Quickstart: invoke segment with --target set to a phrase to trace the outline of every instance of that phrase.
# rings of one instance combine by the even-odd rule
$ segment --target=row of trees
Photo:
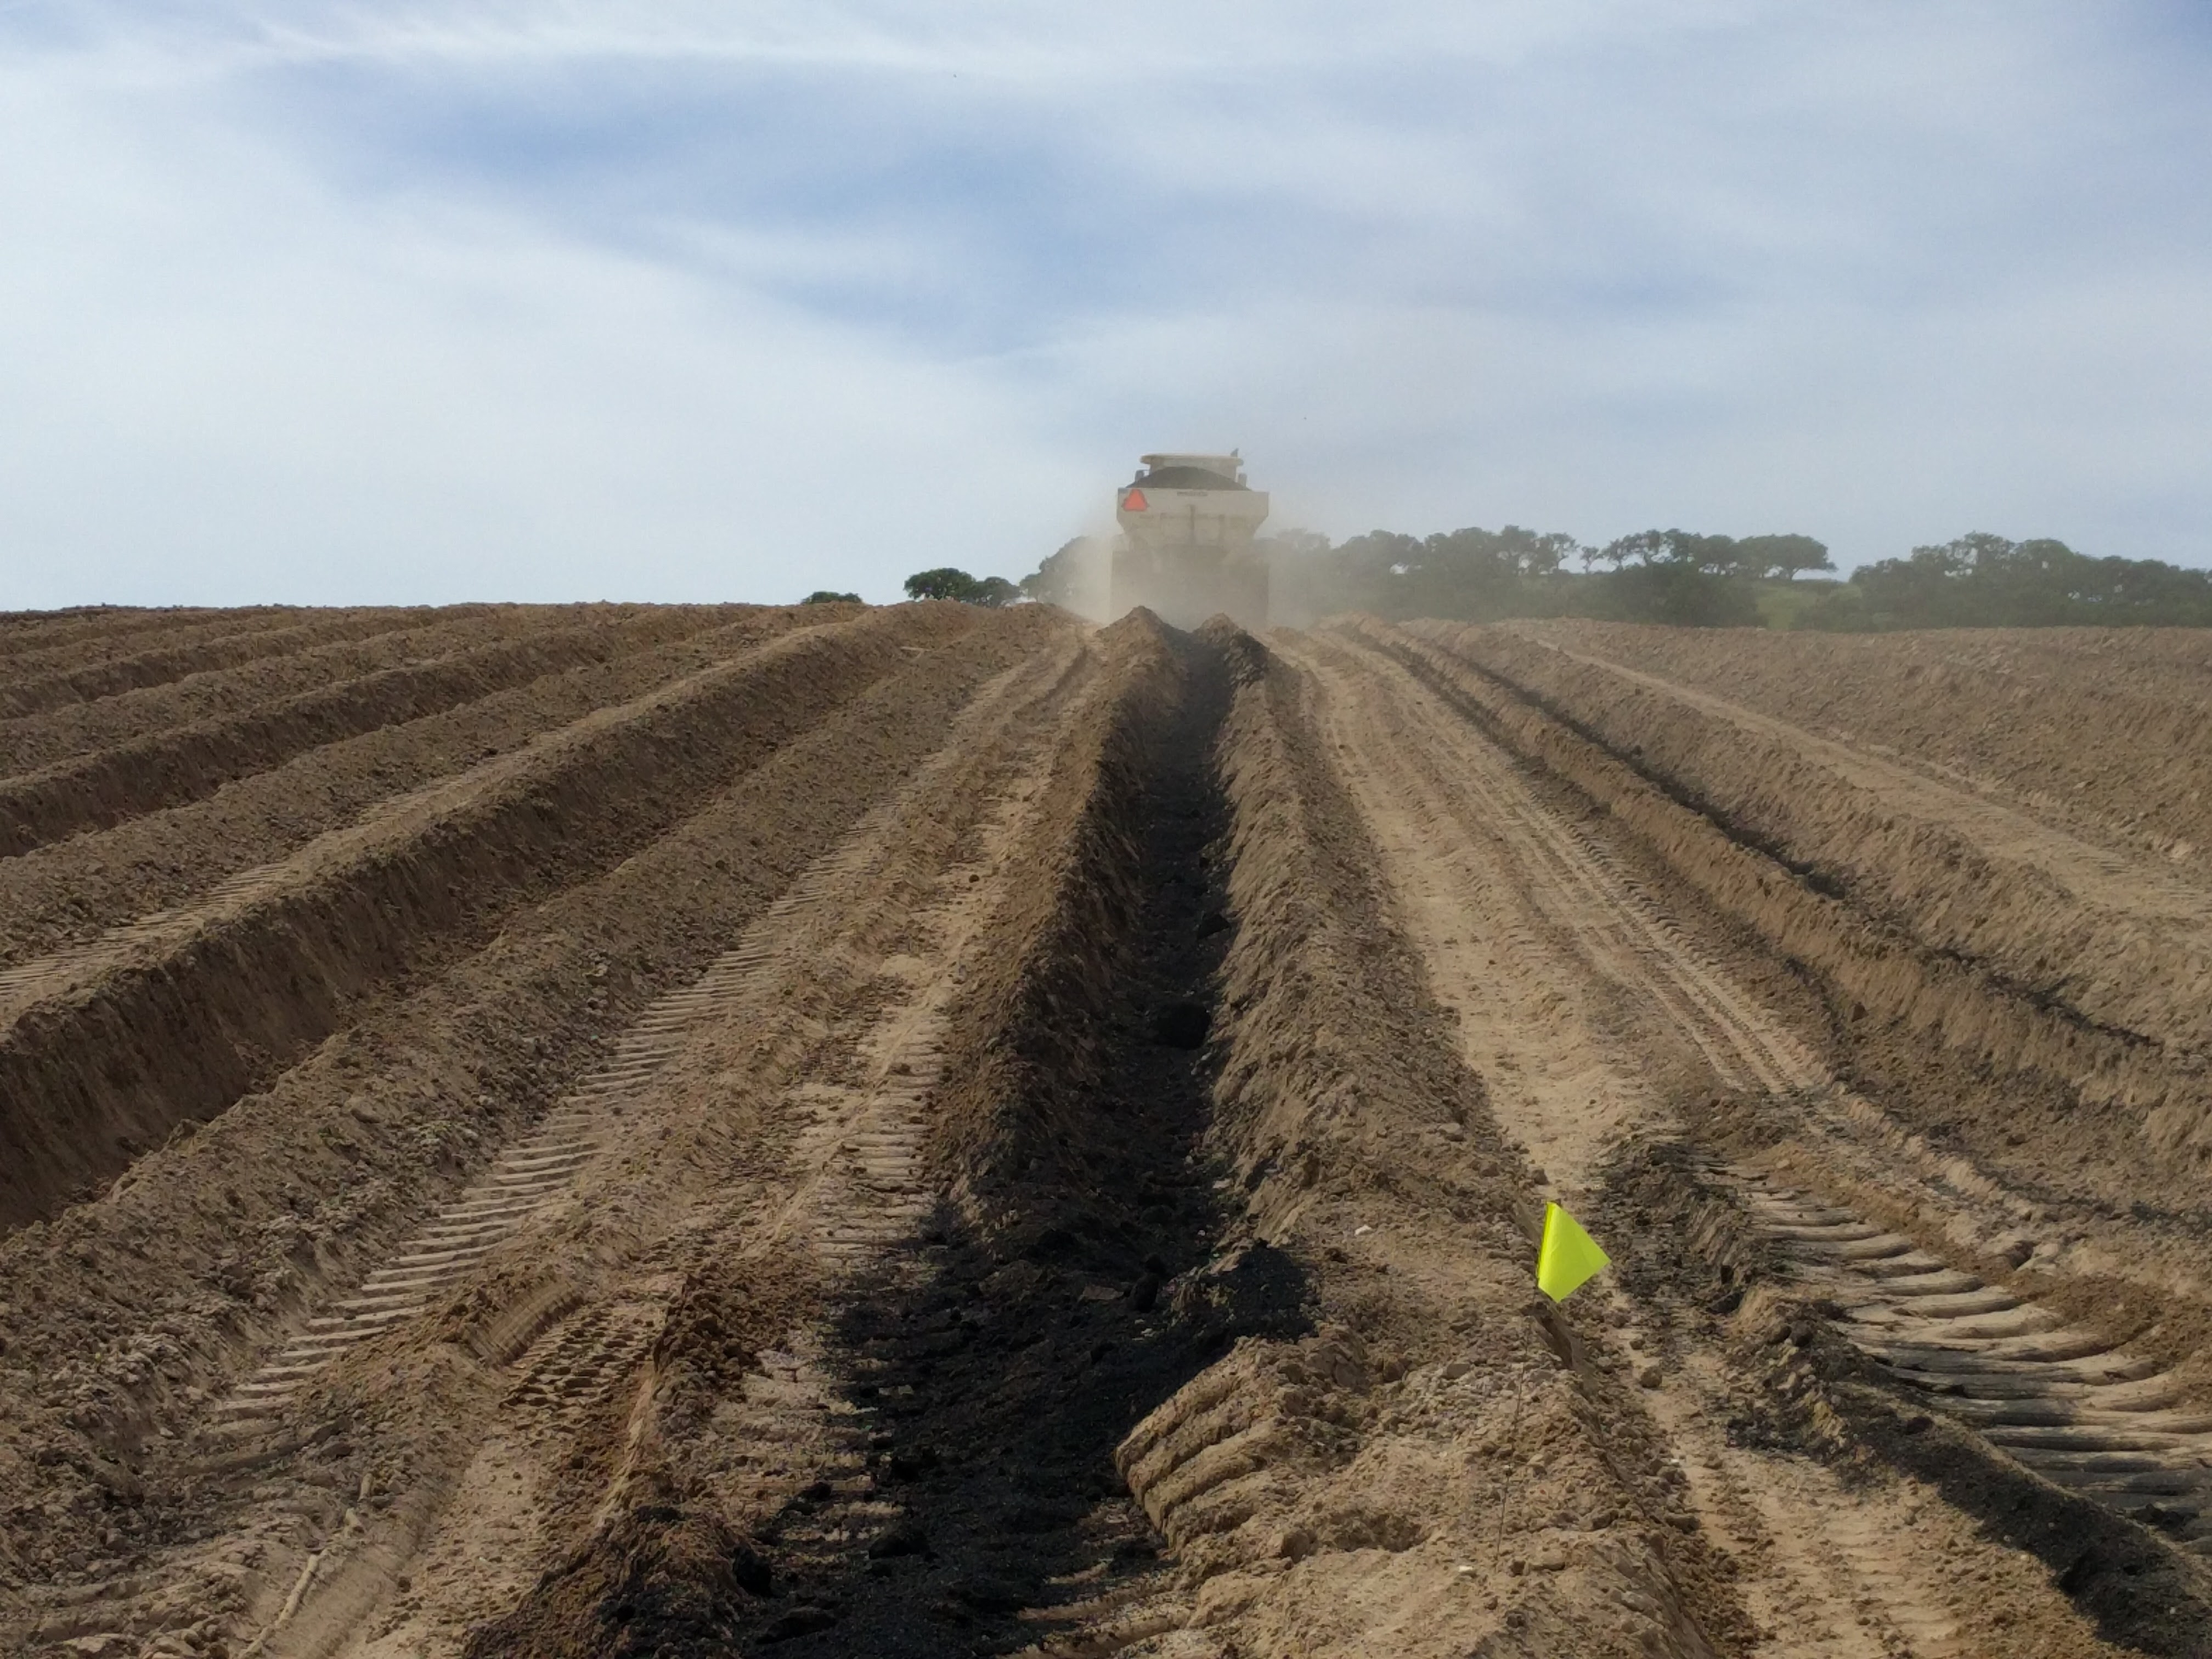
[[[1646,531],[1621,538],[1602,547],[1577,550],[1584,569],[1601,563],[1612,569],[1658,564],[1687,565],[1708,574],[1755,580],[1790,580],[1807,573],[1835,569],[1825,544],[1802,534],[1769,534],[1739,539],[1673,529]]]
[[[1471,619],[1559,615],[1703,626],[1757,625],[1771,614],[1778,625],[1838,630],[2073,624],[2212,626],[2212,572],[2153,561],[2086,556],[2052,538],[2016,541],[1980,532],[1856,568],[1846,581],[1816,584],[1813,593],[1776,594],[1801,574],[1833,570],[1826,547],[1809,536],[1784,533],[1738,538],[1670,529],[1640,532],[1599,547],[1583,546],[1570,537],[1509,527],[1498,532],[1467,529],[1420,538],[1377,531],[1332,547],[1318,536],[1278,549],[1276,592],[1307,615],[1358,609],[1395,617],[1422,616]]]
[[[1259,548],[1271,565],[1271,611],[1285,621],[1358,610],[1398,619],[1421,617],[1474,620],[1565,616],[1701,626],[1759,625],[1764,619],[1759,601],[1808,574],[1833,571],[1826,546],[1802,533],[1735,538],[1675,529],[1644,531],[1592,547],[1569,535],[1510,526],[1495,532],[1472,527],[1422,537],[1376,530],[1336,544],[1317,533],[1291,529],[1262,539]],[[2017,542],[1980,532],[1860,568],[1845,581],[1802,585],[1780,601],[1779,625],[1838,630],[2073,624],[2212,626],[2212,573],[2147,560],[2088,557],[2051,538]],[[907,578],[908,596],[998,606],[1029,599],[1085,608],[1085,569],[1102,568],[1105,545],[1084,538],[1065,544],[1019,584],[943,567]]]
[[[1359,610],[1392,617],[1432,617],[1467,619],[1574,615],[1698,625],[1755,624],[1759,619],[1749,582],[1833,568],[1823,544],[1803,535],[1770,535],[1740,539],[1674,529],[1642,532],[1602,546],[1584,546],[1571,535],[1508,526],[1497,532],[1473,527],[1419,538],[1378,530],[1336,544],[1316,532],[1290,529],[1262,539],[1259,549],[1272,566],[1273,610],[1287,618]],[[904,582],[908,596],[997,606],[1026,599],[1082,609],[1104,597],[1093,591],[1109,550],[1091,538],[1066,542],[1018,585],[947,567],[916,573]]]
[[[1573,536],[1508,526],[1498,532],[1469,528],[1420,538],[1377,530],[1333,547],[1323,538],[1295,532],[1273,539],[1270,549],[1279,609],[1312,616],[1356,609],[1396,618],[1421,616],[1474,620],[1520,617],[1579,616],[1698,625],[1753,624],[1760,619],[1751,583],[1833,568],[1826,547],[1814,538],[1790,533],[1739,538],[1671,529],[1644,531],[1601,546],[1583,546]]]
[[[2086,556],[2054,539],[2014,542],[1990,533],[1972,533],[1943,544],[1918,547],[1908,557],[1876,562],[1853,571],[1849,581],[1807,606],[1798,625],[1838,630],[1983,626],[2116,625],[2212,626],[2212,573],[2153,561]]]
[[[914,574],[904,580],[904,590],[910,599],[941,599],[996,608],[1019,602],[1025,597],[1021,587],[1004,578],[994,576],[978,578],[953,567],[942,567]]]

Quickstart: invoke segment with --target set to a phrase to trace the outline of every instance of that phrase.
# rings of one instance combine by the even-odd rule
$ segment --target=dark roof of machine
[[[1139,476],[1134,483],[1139,487],[1169,489],[1245,489],[1249,487],[1231,477],[1208,470],[1188,466],[1170,466],[1154,469]]]

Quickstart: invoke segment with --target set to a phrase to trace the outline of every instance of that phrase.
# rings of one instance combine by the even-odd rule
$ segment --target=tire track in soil
[[[278,863],[233,876],[195,906],[143,921],[88,946],[8,969],[0,1009],[0,1097],[15,1104],[0,1120],[0,1224],[18,1224],[49,1211],[64,1194],[115,1173],[181,1120],[204,1120],[343,1023],[347,1011],[376,987],[467,942],[533,894],[609,864],[660,831],[775,747],[892,672],[906,643],[963,633],[965,620],[917,612],[884,613],[792,633],[618,708],[600,710],[542,742],[381,805]]]
[[[2212,1411],[2192,1401],[2168,1365],[1966,1272],[1849,1210],[1778,1182],[1757,1170],[1716,1164],[1707,1178],[1738,1194],[1759,1232],[1792,1261],[1803,1285],[1843,1310],[1842,1335],[1884,1371],[2051,1483],[2160,1530],[2195,1556],[2212,1560]]]
[[[654,1344],[672,1297],[702,1257],[758,1256],[790,1235],[814,1236],[828,1264],[872,1253],[921,1212],[884,1208],[886,1178],[911,1180],[922,1099],[951,979],[941,959],[884,953],[880,935],[928,931],[930,908],[974,911],[971,860],[945,871],[914,869],[912,842],[981,815],[992,842],[1030,793],[1088,660],[1079,641],[1038,651],[985,687],[956,720],[947,744],[834,850],[817,860],[702,975],[652,1004],[616,1044],[613,1055],[365,1280],[208,1414],[190,1449],[205,1481],[233,1484],[219,1522],[160,1565],[38,1596],[39,1621],[25,1639],[53,1654],[114,1631],[137,1642],[166,1630],[178,1651],[199,1654],[221,1639],[268,1655],[419,1651],[417,1636],[449,1652],[493,1589],[515,1595],[527,1580],[511,1553],[552,1517],[516,1523],[510,1481],[554,1482],[567,1441],[596,1433]],[[677,1207],[611,1279],[529,1301],[501,1338],[507,1380],[469,1438],[481,1448],[449,1492],[373,1497],[367,1476],[344,1511],[300,1495],[315,1447],[330,1440],[311,1420],[331,1407],[314,1385],[364,1344],[404,1338],[485,1270],[570,1215],[611,1204],[609,1191],[578,1193],[577,1183],[655,1184],[624,1147],[670,1113],[669,1091],[687,1086],[740,1050],[775,1093],[789,1073],[805,1120],[781,1216],[738,1189],[683,1188],[653,1196]],[[827,1112],[808,1068],[846,1045],[856,1024],[899,1055],[876,1066],[876,1088],[843,1091],[840,1110]],[[872,1212],[858,1231],[846,1223],[855,1182],[824,1159],[841,1145],[857,1145]],[[444,1574],[464,1607],[441,1620],[422,1611]],[[825,997],[851,1010],[825,1032],[814,1011]],[[385,1612],[410,1569],[426,1589]],[[910,994],[879,1007],[885,971]]]
[[[1039,608],[988,618],[876,685],[775,753],[677,829],[618,866],[513,920],[500,937],[422,983],[370,1007],[348,1031],[218,1121],[143,1159],[106,1198],[0,1242],[0,1277],[33,1288],[0,1312],[0,1484],[27,1497],[0,1514],[0,1560],[50,1578],[162,1533],[161,1519],[190,1497],[167,1494],[150,1514],[110,1501],[162,1447],[170,1424],[193,1419],[206,1389],[222,1389],[301,1299],[352,1281],[428,1203],[451,1194],[492,1146],[504,1141],[657,991],[698,969],[941,744],[945,732],[987,679],[1072,633],[1066,621]]]
[[[1341,633],[1315,645],[1316,669],[1335,680],[1342,703],[1359,707],[1363,680],[1379,703],[1341,716],[1342,759],[1359,781],[1371,823],[1407,824],[1392,849],[1401,883],[1455,885],[1470,879],[1465,868],[1442,877],[1422,871],[1437,854],[1420,830],[1446,824],[1465,848],[1502,842],[1507,860],[1490,878],[1505,887],[1525,886],[1551,923],[1597,971],[1647,997],[1667,1028],[1688,1038],[1726,1087],[1766,1095],[1806,1116],[1815,1136],[1876,1115],[1869,1103],[1848,1098],[1804,1047],[1731,986],[1595,840],[1553,811],[1519,775],[1516,763],[1446,705],[1432,689],[1366,639]],[[1709,1527],[1719,1536],[1751,1534],[1769,1583],[1750,1573],[1753,1608],[1790,1651],[1940,1654],[1959,1650],[1958,1616],[1945,1582],[1928,1578],[1893,1540],[1910,1536],[1895,1492],[1852,1492],[1818,1467],[1732,1447],[1711,1425],[1729,1420],[1724,1377],[1710,1355],[1691,1354],[1679,1384],[1652,1397],[1650,1409],[1690,1455],[1684,1466]],[[1972,1296],[1948,1306],[1941,1297],[1921,1306],[1960,1321],[1942,1334],[1922,1323],[1905,1328],[1913,1338],[1972,1348],[1997,1371],[2006,1340],[1980,1335]],[[2130,1479],[2197,1489],[2196,1443],[2176,1442],[2133,1454],[2166,1460],[2155,1475],[2130,1471]],[[1606,1127],[1628,1133],[1652,1106],[1632,1075]],[[1753,1168],[1711,1166],[1716,1187],[1759,1193],[1762,1178]],[[1928,1256],[1931,1287],[1980,1283]],[[1991,1419],[1966,1403],[1952,1413],[1979,1432]],[[1458,995],[1479,1002],[1462,958],[1457,965]],[[1863,1296],[1865,1316],[1875,1322],[1899,1317]],[[1425,940],[1431,963],[1450,963],[1454,954]],[[1876,1231],[1837,1220],[1841,1231],[1859,1240]],[[1586,1133],[1575,1148],[1587,1159],[1601,1138]],[[1886,1358],[1925,1357],[1926,1351],[1892,1346]],[[2026,1314],[2028,1322],[2058,1326],[2055,1315]],[[1565,1177],[1597,1176],[1594,1159]],[[1528,1124],[1532,1143],[1544,1140],[1546,1128]],[[1633,1347],[1623,1363],[1642,1364]]]
[[[721,1276],[789,1274],[811,1260],[811,1294],[834,1301],[905,1241],[935,1206],[921,1166],[926,1103],[941,1073],[945,1005],[959,992],[975,934],[1015,872],[1009,856],[1078,701],[1070,695],[1089,672],[1087,656],[1057,653],[1025,665],[979,697],[937,757],[837,854],[819,863],[728,960],[742,992],[718,1017],[731,1028],[772,1026],[800,978],[827,986],[836,1012],[810,1033],[775,1114],[796,1126],[781,1176],[763,1194],[738,1197],[710,1189],[690,1200],[696,1220],[672,1230],[683,1250],[651,1250],[581,1314],[550,1332],[516,1364],[524,1378],[507,1398],[512,1420],[472,1484],[479,1504],[462,1509],[418,1551],[416,1581],[444,1579],[397,1620],[359,1620],[342,1651],[366,1656],[453,1652],[467,1627],[526,1589],[526,1577],[486,1571],[485,1534],[498,1534],[504,1510],[495,1474],[549,1458],[523,1449],[529,1433],[584,1428],[592,1399],[605,1401],[631,1380],[681,1291],[710,1261]],[[787,1492],[798,1483],[777,1466],[806,1462],[818,1480],[855,1449],[835,1433],[824,1446],[820,1415],[834,1407],[814,1334],[802,1328],[744,1380],[744,1395],[756,1413],[732,1439],[738,1468]],[[939,869],[900,868],[893,826],[915,821],[970,823],[952,863]],[[868,896],[895,894],[908,907],[890,955],[866,937],[884,931],[883,917],[867,917]],[[592,1506],[602,1516],[623,1501],[631,1472],[624,1468]],[[283,1652],[337,1651],[321,1639]],[[641,1406],[632,1404],[629,1432],[635,1440]]]
[[[599,1504],[592,1540],[468,1644],[471,1655],[717,1650],[773,1645],[778,1652],[966,1653],[1026,1644],[1035,1635],[1151,1561],[1148,1529],[1128,1504],[1097,1502],[1116,1486],[1108,1455],[1115,1436],[1161,1381],[1163,1319],[1149,1293],[1124,1297],[1110,1281],[1147,1273],[1110,1218],[1138,1213],[1114,1176],[1151,1166],[1178,1142],[1154,1130],[1161,1055],[1190,1070],[1195,1055],[1124,1033],[1104,1041],[1155,1063],[1117,1082],[1115,1121],[1000,1093],[1000,1066],[1066,1080],[1035,1045],[1082,1053],[1108,1024],[1146,1029],[1149,1002],[1123,983],[1091,1001],[1128,950],[1129,797],[1146,767],[1131,740],[1157,658],[1142,619],[1102,636],[1106,676],[1036,751],[1032,804],[942,878],[952,894],[933,943],[907,939],[883,969],[906,987],[884,1001],[839,1067],[806,1070],[788,1098],[811,1118],[797,1164],[816,1171],[749,1240],[753,1274],[809,1260],[830,1287],[827,1310],[766,1341],[738,1388],[686,1398],[684,1349],[671,1352],[653,1416],[669,1425],[664,1467],[632,1470]],[[1176,817],[1182,858],[1134,860],[1163,876],[1178,950],[1199,939],[1189,867],[1206,828],[1197,816]],[[1080,916],[1085,957],[1048,992],[1037,991],[1032,951],[1074,945]],[[1014,1031],[993,1012],[1008,994],[1050,1030]],[[1095,785],[1084,753],[1109,732]],[[731,1581],[732,1554],[756,1569],[742,1585]],[[729,1536],[750,1516],[758,1535],[750,1544]],[[1178,1165],[1176,1192],[1205,1182]],[[1092,1056],[1075,1072],[1117,1071]],[[981,998],[980,1028],[962,1003]],[[1194,1346],[1226,1340],[1215,1325]],[[1041,1598],[1042,1626],[1023,1609]]]
[[[568,1192],[574,1179],[622,1127],[620,1121],[702,1030],[758,1015],[764,999],[756,982],[764,971],[790,972],[779,948],[781,939],[861,877],[860,854],[848,846],[817,861],[763,914],[742,942],[690,983],[656,1000],[614,1045],[614,1056],[556,1103],[533,1134],[504,1149],[479,1179],[396,1249],[387,1264],[369,1273],[349,1297],[330,1304],[331,1316],[308,1320],[299,1344],[276,1355],[214,1410],[214,1428],[281,1413],[313,1377],[356,1345],[427,1310],[538,1212],[551,1195]],[[562,1352],[528,1370],[514,1398],[575,1401],[579,1376],[595,1380],[603,1395],[618,1354],[635,1360],[658,1329],[592,1310],[568,1322],[545,1340]],[[854,837],[863,845],[884,834],[889,817],[912,806],[903,801],[864,823]],[[1003,686],[983,693],[978,707],[992,710]],[[1018,685],[1029,677],[1018,669],[1007,678]],[[919,787],[936,781],[926,768]]]
[[[1559,987],[1589,973],[1650,993],[1655,946],[1648,921],[1620,886],[1593,878],[1581,841],[1559,823],[1505,757],[1474,735],[1404,669],[1376,654],[1317,636],[1290,653],[1323,684],[1322,726],[1378,840],[1440,994],[1462,1009],[1496,1005],[1495,985],[1532,972],[1522,960],[1534,956],[1541,989],[1511,1013],[1479,1019],[1468,1035],[1469,1060],[1491,1078],[1493,1102],[1509,1129],[1522,1135],[1570,1197],[1593,1185],[1606,1152],[1621,1136],[1649,1125],[1662,1110],[1646,1079],[1605,1055],[1609,1045],[1591,1008],[1568,1021],[1542,1006],[1567,1001]],[[1951,1653],[1949,1621],[1929,1589],[1888,1560],[1858,1559],[1824,1540],[1835,1517],[1873,1506],[1829,1477],[1735,1449],[1714,1430],[1726,1392],[1708,1364],[1677,1378],[1675,1397],[1651,1400],[1709,1534],[1738,1551],[1742,1593],[1757,1623],[1784,1652],[1863,1656]],[[1764,1048],[1740,1060],[1698,986],[1666,985],[1651,1000],[1662,1030],[1686,1036],[1700,1058],[1737,1088],[1775,1079],[1776,1058]],[[1524,911],[1492,938],[1486,917],[1468,908],[1470,893],[1481,903]],[[1861,1628],[1862,1603],[1881,1626],[1879,1633]]]
[[[1726,1430],[1733,1410],[1731,1382],[1709,1352],[1686,1353],[1668,1388],[1650,1396],[1650,1409],[1678,1454],[1690,1499],[1705,1528],[1737,1558],[1742,1594],[1756,1625],[1753,1650],[1822,1659],[1941,1659],[1988,1650],[1967,1630],[1973,1614],[1961,1601],[1952,1571],[1932,1567],[1928,1559],[1938,1540],[1976,1572],[1990,1573],[1989,1553],[1963,1516],[1928,1516],[1929,1495],[1911,1484],[1850,1482],[1799,1455],[1735,1444]],[[2028,1574],[2029,1583],[2008,1586],[2024,1605],[2048,1616],[2052,1593]]]

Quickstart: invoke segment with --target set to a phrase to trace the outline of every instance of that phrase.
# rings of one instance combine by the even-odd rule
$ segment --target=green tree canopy
[[[1760,619],[1752,588],[1746,583],[1690,559],[1662,559],[1626,566],[1598,580],[1589,605],[1579,612],[1613,620],[1697,627],[1757,626]]]
[[[1584,567],[1601,562],[1614,569],[1664,564],[1681,566],[1720,577],[1790,579],[1804,571],[1833,569],[1826,545],[1811,537],[1797,534],[1770,534],[1739,539],[1726,536],[1691,532],[1678,529],[1645,531],[1620,538],[1601,549],[1583,550]]]
[[[1306,549],[1301,556],[1326,568],[1321,586],[1331,609],[1364,609],[1385,615],[1466,617],[1492,614],[1540,614],[1540,592],[1578,547],[1572,537],[1510,525],[1497,532],[1472,527],[1419,538],[1378,529],[1320,553]]]
[[[1019,602],[1024,597],[1022,589],[1005,578],[994,576],[977,578],[954,567],[943,567],[919,572],[904,580],[904,590],[910,599],[949,600],[995,608]]]
[[[1583,546],[1574,537],[1509,525],[1498,532],[1471,527],[1420,537],[1378,529],[1333,545],[1317,532],[1285,530],[1255,544],[1269,565],[1275,615],[1285,618],[1364,611],[1390,618],[1427,617],[1477,621],[1571,616],[1698,626],[1756,624],[1763,609],[1772,625],[1841,629],[2054,624],[2212,626],[2212,573],[2148,560],[2088,557],[2051,538],[2016,541],[1980,532],[1860,568],[1847,581],[1785,585],[1803,574],[1833,570],[1827,546],[1810,535],[1776,532],[1738,538],[1675,528],[1640,531],[1599,547]],[[1085,544],[1068,542],[1022,585],[1032,598],[1057,599]],[[963,572],[924,572],[908,584],[945,578],[973,585]],[[990,603],[963,585],[944,595]]]
[[[1805,572],[1834,570],[1827,546],[1813,538],[1799,534],[1776,534],[1746,538],[1736,544],[1739,562],[1748,573],[1789,580]]]
[[[2212,625],[2212,573],[2153,561],[2084,556],[2054,538],[2017,542],[1988,532],[1973,532],[1945,544],[1917,547],[1908,557],[1875,562],[1852,572],[1849,591],[1832,596],[1806,617],[1814,626],[1891,628],[2057,625]]]
[[[975,579],[964,571],[951,567],[942,567],[915,573],[904,580],[903,589],[909,599],[917,600],[935,599],[960,601],[967,599],[976,586]]]

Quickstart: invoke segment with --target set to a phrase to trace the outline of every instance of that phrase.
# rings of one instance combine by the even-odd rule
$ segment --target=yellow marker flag
[[[1563,1302],[1571,1293],[1611,1262],[1609,1258],[1572,1216],[1555,1201],[1547,1206],[1537,1267],[1537,1279],[1540,1289],[1555,1302]]]

